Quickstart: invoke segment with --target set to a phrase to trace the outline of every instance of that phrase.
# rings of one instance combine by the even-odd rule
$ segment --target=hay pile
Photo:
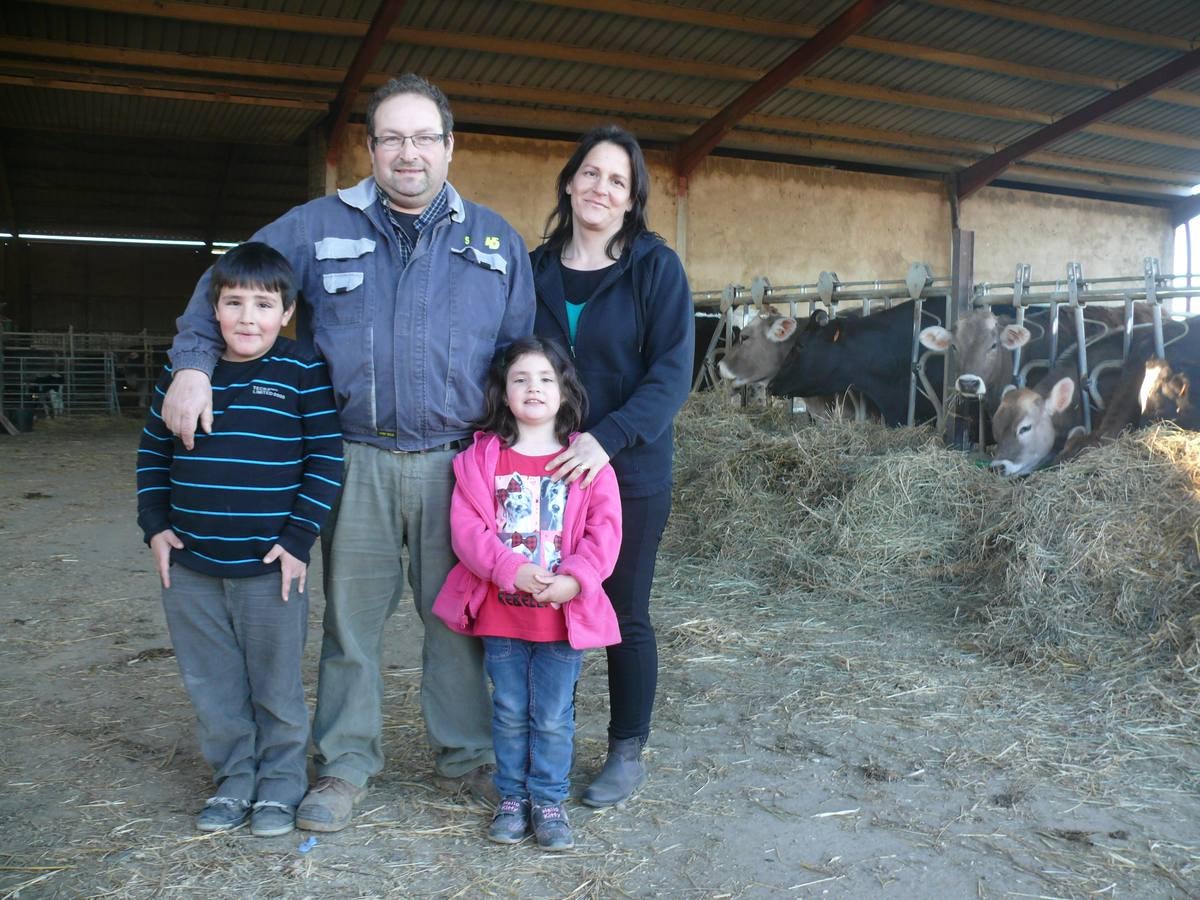
[[[985,651],[1027,664],[1097,667],[1131,663],[1200,670],[1200,436],[1162,425],[1086,454],[1075,462],[1016,481],[1002,480],[960,452],[946,449],[931,431],[845,423],[801,424],[781,407],[743,411],[713,395],[693,398],[677,423],[675,508],[663,551],[668,565],[686,565],[691,581],[740,579],[766,600],[799,590],[846,601],[875,602],[939,613],[939,620],[968,629],[963,635]]]
[[[770,586],[784,589],[809,576],[805,569],[812,561],[805,548],[819,555],[828,525],[815,509],[845,495],[872,458],[891,451],[914,450],[935,440],[928,430],[865,428],[839,421],[816,427],[798,427],[798,420],[781,405],[737,410],[715,392],[693,396],[677,420],[673,523],[664,540],[664,550],[678,558],[738,567],[740,573],[764,578]]]
[[[1190,666],[1200,661],[1200,559],[1197,554],[1200,517],[1200,436],[1163,424],[1089,452],[1069,464],[1041,471],[1015,488],[1011,501],[999,510],[985,539],[997,560],[993,595],[988,603],[981,643],[990,649],[1035,665],[1054,660],[1080,667],[1114,666],[1160,650]]]

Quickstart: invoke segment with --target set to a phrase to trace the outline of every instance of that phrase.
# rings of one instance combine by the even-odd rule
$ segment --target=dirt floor
[[[210,789],[163,621],[157,582],[135,524],[134,455],[139,421],[38,422],[34,432],[0,441],[0,896],[460,897],[1200,897],[1200,750],[1194,730],[1162,727],[1136,709],[1101,701],[1103,672],[1045,675],[991,661],[970,650],[944,618],[877,603],[834,603],[810,593],[769,594],[736,571],[718,571],[685,559],[663,558],[654,601],[662,655],[656,726],[649,749],[652,777],[636,800],[606,812],[570,805],[578,848],[560,856],[484,840],[485,811],[433,784],[417,707],[420,625],[410,608],[393,617],[386,639],[385,768],[350,827],[301,852],[304,833],[258,840],[244,831],[213,837],[193,831],[193,818]],[[602,654],[591,653],[579,688],[578,783],[594,771],[603,753],[606,699]],[[314,591],[306,680],[311,698],[323,607]]]

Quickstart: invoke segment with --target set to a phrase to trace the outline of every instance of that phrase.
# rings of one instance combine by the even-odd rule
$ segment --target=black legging
[[[649,497],[622,498],[623,533],[621,550],[612,576],[603,584],[616,612],[622,639],[621,643],[607,648],[610,712],[609,737],[618,740],[648,736],[657,682],[657,646],[649,614],[649,600],[657,552],[670,510],[671,493],[670,489]]]

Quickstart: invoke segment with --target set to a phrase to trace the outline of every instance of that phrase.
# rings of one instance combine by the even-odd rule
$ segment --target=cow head
[[[1169,364],[1160,359],[1152,359],[1146,364],[1144,377],[1139,392],[1139,404],[1144,421],[1168,420],[1177,422],[1182,427],[1194,430],[1200,425],[1200,411],[1193,404],[1190,392],[1190,378],[1186,372],[1174,370]]]
[[[1052,452],[1057,436],[1056,418],[1069,409],[1074,398],[1075,382],[1071,377],[1064,377],[1055,383],[1044,398],[1035,390],[1011,387],[1005,391],[992,421],[993,433],[998,442],[991,467],[1007,476],[1026,474],[1033,470]]]
[[[919,336],[921,344],[932,351],[944,353],[953,345],[960,374],[956,382],[956,389],[964,395],[1000,397],[1004,387],[1011,381],[1012,351],[1029,342],[1031,335],[1026,328],[999,320],[987,307],[970,312],[959,321],[953,332],[937,325],[923,329]]]
[[[767,382],[778,372],[794,343],[798,328],[796,318],[769,314],[759,316],[742,329],[739,342],[727,353],[718,366],[721,376],[736,386]]]

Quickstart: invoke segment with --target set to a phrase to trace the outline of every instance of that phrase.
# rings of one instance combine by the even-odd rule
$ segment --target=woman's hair
[[[573,153],[559,174],[556,183],[556,207],[547,218],[543,237],[550,250],[560,249],[572,236],[572,221],[571,198],[566,190],[589,152],[598,144],[608,142],[616,145],[625,151],[630,161],[631,182],[630,187],[631,207],[625,214],[621,227],[608,242],[605,249],[608,256],[614,259],[640,235],[649,231],[646,216],[649,191],[649,176],[643,153],[635,137],[627,131],[615,125],[595,127],[580,138]]]
[[[262,242],[251,241],[237,245],[220,256],[211,271],[209,287],[209,303],[215,308],[224,288],[260,289],[269,293],[279,293],[284,311],[292,308],[298,296],[298,287],[296,275],[287,260],[277,250]]]
[[[533,354],[544,356],[550,363],[558,379],[561,401],[555,420],[555,435],[560,444],[566,446],[570,434],[581,427],[587,408],[586,392],[570,359],[555,342],[531,336],[519,339],[496,353],[489,371],[485,392],[485,415],[477,424],[478,428],[498,435],[506,447],[514,445],[518,436],[518,424],[507,404],[507,376],[511,367],[522,355]]]

